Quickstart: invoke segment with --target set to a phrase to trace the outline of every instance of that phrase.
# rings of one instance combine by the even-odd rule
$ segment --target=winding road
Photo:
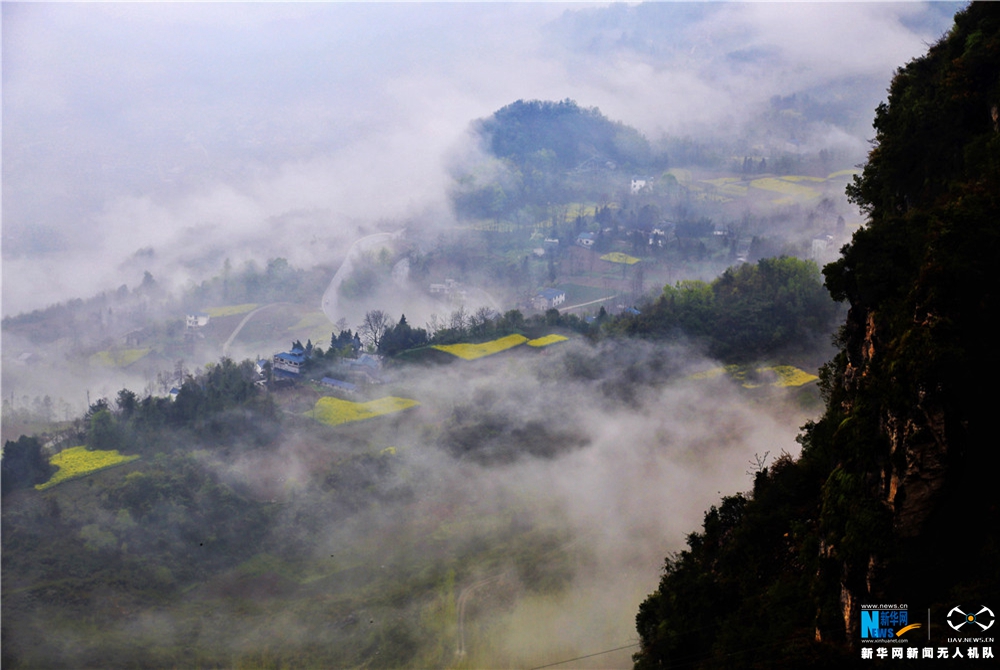
[[[349,249],[345,259],[335,274],[323,296],[321,304],[322,310],[331,323],[336,323],[339,289],[344,280],[353,272],[355,263],[361,254],[382,243],[397,239],[404,234],[405,228],[392,233],[378,233],[361,238],[355,241]]]
[[[238,334],[254,315],[264,310],[277,305],[288,304],[293,304],[291,303],[275,302],[259,307],[248,313],[240,322],[223,345],[222,350],[222,356],[227,358],[231,346]]]

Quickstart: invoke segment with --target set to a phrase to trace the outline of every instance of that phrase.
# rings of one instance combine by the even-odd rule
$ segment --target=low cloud
[[[934,6],[907,4],[789,5],[722,3],[700,7],[669,3],[623,7],[541,5],[255,5],[245,11],[222,5],[18,5],[4,10],[4,170],[3,313],[10,314],[138,280],[127,261],[138,248],[153,247],[157,261],[148,267],[164,282],[178,285],[212,272],[222,257],[288,257],[298,263],[326,262],[375,221],[419,217],[427,225],[448,225],[446,158],[460,142],[469,122],[519,98],[573,99],[641,129],[654,141],[662,134],[729,139],[754,132],[772,97],[808,92],[819,97],[832,81],[855,116],[813,126],[798,146],[811,152],[828,143],[863,152],[870,115],[893,69],[918,53],[947,25],[947,15]]]

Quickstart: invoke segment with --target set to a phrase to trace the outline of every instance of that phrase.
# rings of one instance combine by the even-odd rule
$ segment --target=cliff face
[[[756,477],[752,494],[729,497],[706,514],[703,532],[689,535],[688,549],[668,559],[658,590],[643,603],[636,620],[642,647],[635,657],[637,668],[822,666],[841,667],[856,661],[862,603],[906,603],[914,610],[946,611],[965,598],[995,600],[1000,590],[1000,515],[996,494],[994,416],[1000,407],[995,376],[1000,364],[995,325],[1000,248],[1000,3],[974,4],[956,16],[955,28],[923,57],[900,69],[893,81],[888,102],[877,109],[875,149],[847,193],[869,218],[837,260],[823,270],[832,297],[850,304],[849,315],[838,337],[839,353],[820,373],[827,407],[823,416],[803,429],[801,457],[780,459]]]
[[[1000,136],[995,114],[1000,98],[1000,5],[974,4],[957,16],[954,29],[924,57],[899,70],[892,84],[888,104],[878,108],[876,148],[848,193],[870,218],[845,249],[841,259],[824,270],[832,295],[852,305],[841,336],[842,354],[833,364],[831,402],[824,420],[863,424],[864,435],[832,433],[834,467],[863,480],[861,496],[885,516],[891,532],[884,542],[872,538],[863,552],[846,555],[835,548],[846,539],[828,527],[825,540],[833,546],[842,577],[841,612],[847,640],[855,639],[850,622],[857,621],[857,604],[894,596],[907,601],[906,579],[926,582],[926,599],[945,598],[956,586],[940,576],[922,577],[944,552],[977,557],[992,546],[973,537],[996,525],[996,504],[986,492],[990,487],[988,443],[991,413],[997,396],[991,376],[998,358],[988,314],[996,313],[997,280],[994,266],[1000,256],[996,221],[1000,208]],[[984,573],[970,580],[993,579]]]
[[[886,436],[888,449],[879,465],[878,478],[872,492],[891,512],[894,532],[901,538],[918,537],[936,509],[952,478],[951,445],[964,442],[962,420],[946,411],[945,389],[933,379],[922,380],[907,395],[912,396],[907,404],[879,407],[877,422],[879,433]],[[846,348],[848,353],[843,370],[842,396],[839,411],[849,416],[858,410],[859,399],[872,394],[867,378],[879,374],[878,369],[886,366],[882,353],[888,348],[877,315],[871,311],[859,318],[857,309],[851,309],[846,330],[856,333],[857,343],[848,342]],[[914,322],[914,328],[927,328],[928,322]],[[860,352],[858,356],[850,356],[852,349]]]

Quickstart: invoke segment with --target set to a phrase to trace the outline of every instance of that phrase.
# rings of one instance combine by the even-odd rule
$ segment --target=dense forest
[[[823,289],[815,263],[787,257],[761,259],[757,264],[746,264],[729,269],[711,283],[689,280],[666,286],[658,298],[633,314],[626,312],[607,327],[608,332],[624,335],[665,338],[680,337],[702,343],[712,356],[727,362],[744,362],[782,353],[812,351],[832,329],[836,307]]]
[[[636,668],[843,666],[860,657],[860,606],[865,603],[908,603],[911,610],[932,612],[938,645],[944,634],[944,613],[961,602],[998,603],[1000,550],[990,451],[995,394],[977,380],[999,362],[988,319],[997,307],[995,260],[1000,249],[996,224],[1000,189],[1000,6],[982,2],[956,15],[954,29],[926,54],[900,70],[875,118],[876,139],[867,164],[848,193],[869,217],[837,262],[825,267],[826,284],[835,299],[850,303],[849,315],[838,336],[839,352],[821,374],[827,411],[801,434],[802,453],[798,460],[785,456],[758,470],[751,492],[727,497],[705,515],[703,529],[688,536],[688,548],[668,557],[659,588],[642,604],[636,620],[642,648],[635,656]]]

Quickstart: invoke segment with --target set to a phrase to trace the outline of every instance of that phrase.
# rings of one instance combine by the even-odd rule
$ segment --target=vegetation
[[[44,490],[68,480],[82,477],[101,470],[130,462],[140,458],[136,455],[125,456],[114,450],[110,451],[93,451],[84,446],[67,448],[49,459],[51,464],[58,467],[58,471],[46,482],[34,486],[39,490]]]
[[[479,656],[455,657],[455,643],[471,585],[486,585],[468,607],[470,621],[484,600],[503,612],[522,593],[545,595],[565,588],[576,570],[589,574],[586,549],[570,555],[570,539],[537,521],[545,515],[484,490],[461,496],[475,472],[529,458],[552,459],[592,443],[584,425],[562,420],[571,400],[561,382],[577,379],[614,407],[637,407],[639,396],[680,372],[683,364],[662,353],[674,342],[692,343],[730,365],[693,376],[728,375],[748,388],[806,386],[818,378],[793,365],[763,366],[761,360],[792,360],[831,334],[837,314],[814,263],[778,254],[784,243],[755,237],[764,220],[724,221],[701,205],[747,197],[813,202],[830,180],[852,174],[777,177],[792,161],[745,157],[741,176],[708,179],[674,168],[638,132],[570,102],[519,101],[474,124],[490,158],[458,170],[452,198],[472,234],[450,247],[410,255],[413,277],[452,271],[489,278],[523,299],[577,265],[587,302],[618,294],[593,319],[552,309],[540,314],[460,309],[421,328],[372,308],[355,331],[340,323],[325,352],[307,339],[305,377],[314,378],[367,347],[400,366],[425,354],[473,360],[523,345],[544,348],[580,335],[550,354],[531,403],[516,383],[473,388],[443,406],[407,413],[419,401],[395,396],[356,402],[318,396],[314,386],[266,387],[250,361],[221,360],[189,375],[178,361],[176,400],[128,391],[94,402],[83,417],[55,425],[52,399],[39,400],[40,434],[5,443],[3,455],[3,665],[13,667],[486,667]],[[818,376],[827,412],[803,430],[801,457],[759,458],[751,491],[722,498],[680,552],[667,557],[661,582],[637,613],[638,667],[843,667],[853,660],[849,602],[873,599],[933,606],[997,590],[996,508],[988,494],[991,396],[970,385],[973,373],[997,364],[988,318],[995,309],[998,192],[998,10],[973,5],[931,54],[901,71],[877,120],[878,144],[849,193],[871,218],[826,275],[828,292],[853,310],[836,343],[841,352]],[[94,328],[81,359],[123,367],[158,350],[145,344],[114,349],[122,334],[170,341],[176,352],[195,345],[180,316],[195,310],[235,322],[259,305],[318,302],[330,272],[294,269],[281,258],[222,271],[172,302],[147,273],[142,286],[3,320],[36,345],[78,337],[83,324]],[[362,259],[340,292],[353,300],[376,294],[395,260],[384,251]],[[667,280],[642,274],[670,267],[670,277],[701,276],[748,256],[712,282],[679,281],[647,299],[646,286]],[[935,485],[919,523],[897,513],[923,494],[908,487],[907,470]],[[672,139],[671,152],[717,167],[724,159]],[[833,204],[820,201],[812,212],[789,208],[789,218],[836,218]],[[174,316],[143,333],[151,304]],[[650,175],[648,187],[631,191],[627,175]],[[410,459],[402,439],[429,449]],[[573,245],[583,231],[593,249]],[[955,555],[966,559],[955,577]]]
[[[2,480],[0,480],[0,491],[5,495],[16,489],[31,487],[46,481],[55,470],[45,457],[39,440],[35,437],[22,436],[16,441],[5,441],[0,466],[2,466]]]
[[[608,177],[621,169],[631,170],[665,166],[665,159],[654,155],[649,143],[638,131],[623,124],[610,121],[595,108],[585,109],[568,99],[560,102],[519,100],[498,110],[491,117],[477,121],[473,126],[494,160],[489,163],[471,166],[457,176],[453,199],[457,212],[464,217],[496,220],[517,218],[517,213],[545,206],[549,203],[571,203],[609,184]]]
[[[704,343],[709,353],[723,360],[738,362],[756,360],[769,353],[804,350],[831,332],[837,310],[819,280],[819,271],[814,263],[789,257],[763,259],[755,265],[744,265],[729,269],[713,282],[685,281],[666,287],[656,301],[642,307],[639,314],[623,316],[607,326],[612,334],[649,337],[687,337]]]
[[[702,531],[689,535],[686,550],[668,557],[658,589],[641,605],[636,621],[642,647],[635,656],[636,668],[805,666],[843,667],[857,660],[859,603],[899,603],[940,616],[961,599],[995,594],[1000,583],[996,507],[992,500],[993,397],[968,381],[999,362],[989,317],[998,307],[995,262],[1000,246],[995,222],[1000,208],[1000,141],[995,113],[1000,95],[1000,8],[983,2],[958,13],[952,31],[925,56],[900,69],[893,81],[888,102],[876,111],[876,145],[848,193],[870,218],[838,260],[825,268],[826,285],[835,299],[850,301],[849,316],[838,337],[839,353],[819,374],[827,411],[803,429],[801,458],[782,456],[769,466],[759,463],[751,493],[726,497],[705,515]],[[663,303],[676,306],[669,312],[694,324],[711,320],[716,302],[740,282],[735,272],[718,286],[678,287]],[[960,570],[951,569],[955,556],[976,556]]]
[[[6,444],[3,462],[3,667],[254,667],[261,664],[388,667],[439,667],[454,661],[459,590],[489,575],[503,580],[506,601],[483,591],[462,615],[470,643],[480,631],[483,605],[505,612],[514,593],[543,594],[565,584],[565,539],[536,526],[517,504],[500,511],[473,498],[455,506],[395,449],[397,434],[376,422],[331,433],[327,426],[266,412],[277,392],[244,394],[239,373],[246,365],[224,360],[188,381],[199,392],[183,405],[122,390],[112,402],[98,400],[81,424],[87,445],[119,440],[128,460],[143,455],[140,468],[93,468],[108,454],[77,447],[61,451],[62,470],[90,476],[34,489],[50,475],[36,438]],[[383,415],[417,405],[413,400],[389,397],[367,403],[344,403],[324,398],[317,409],[336,407],[354,417]],[[433,425],[421,428],[426,439],[437,440]],[[157,622],[167,619],[177,626],[167,631]]]
[[[231,316],[251,311],[257,306],[275,302],[291,302],[306,304],[318,302],[326,283],[329,279],[323,267],[306,270],[292,267],[285,258],[271,258],[262,270],[255,261],[248,261],[239,269],[235,269],[227,258],[224,262],[221,273],[188,290],[184,302],[188,311],[204,311],[214,317]],[[213,305],[218,307],[204,309]]]

